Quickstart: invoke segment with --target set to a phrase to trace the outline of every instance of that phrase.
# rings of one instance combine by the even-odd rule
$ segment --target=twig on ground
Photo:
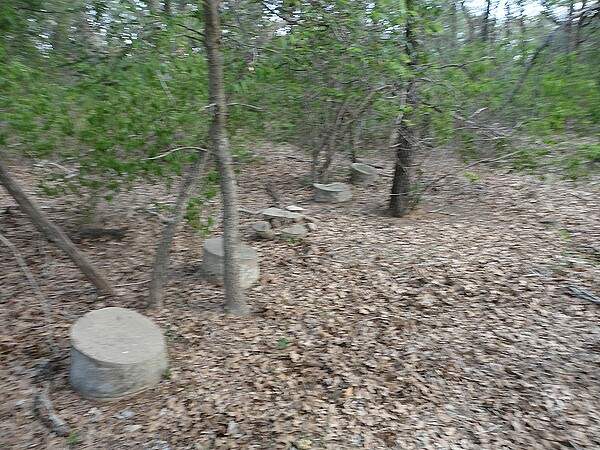
[[[566,287],[570,294],[575,297],[593,302],[593,303],[600,304],[600,298],[599,298],[591,293],[582,288],[572,285],[567,285]]]
[[[143,161],[155,160],[163,158],[175,152],[183,150],[194,150],[199,151],[208,152],[208,150],[200,147],[194,146],[181,146],[183,147],[178,147],[170,150],[166,152],[153,157],[144,158]]]
[[[48,397],[48,393],[49,387],[46,385],[35,394],[33,407],[35,415],[52,431],[59,436],[68,436],[70,433],[70,428],[64,420],[55,413],[52,403]]]

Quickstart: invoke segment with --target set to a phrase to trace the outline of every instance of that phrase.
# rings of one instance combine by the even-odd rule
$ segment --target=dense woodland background
[[[0,406],[0,447],[147,449],[236,448],[286,449],[539,448],[600,448],[598,304],[600,121],[600,1],[557,0],[401,0],[277,1],[5,0],[0,2],[0,184],[0,277],[0,390],[7,398]],[[159,386],[131,401],[99,405],[79,398],[68,385],[69,326],[85,312],[110,305],[141,310],[162,327],[168,342],[172,366]],[[264,207],[301,204],[313,230],[305,240],[256,240],[249,227]],[[351,162],[371,163],[381,176],[371,187],[353,187],[354,201],[336,206],[313,203],[312,184],[346,180]],[[223,232],[226,239],[225,291],[198,276],[202,239]],[[242,239],[260,250],[260,282],[244,292],[236,285],[235,246]],[[40,415],[40,398],[56,410]]]
[[[387,151],[401,126],[411,148],[453,145],[466,159],[518,150],[516,165],[524,170],[534,167],[542,156],[573,136],[597,136],[600,116],[598,2],[508,1],[501,4],[492,0],[479,4],[447,1],[319,2],[221,2],[226,93],[230,104],[228,122],[234,152],[243,157],[257,140],[293,143],[313,158],[312,178],[326,180],[338,155],[360,158],[368,150]],[[177,151],[161,159],[151,159],[179,146],[206,146],[209,121],[207,67],[203,45],[203,13],[197,3],[176,1],[146,2],[134,1],[4,1],[0,11],[1,105],[0,146],[17,156],[78,164],[76,172],[57,173],[39,187],[47,195],[58,195],[66,190],[81,189],[93,198],[108,197],[141,177],[166,177],[182,170],[190,155]],[[585,175],[591,162],[598,162],[598,143],[576,145],[568,156],[554,160],[572,179]]]

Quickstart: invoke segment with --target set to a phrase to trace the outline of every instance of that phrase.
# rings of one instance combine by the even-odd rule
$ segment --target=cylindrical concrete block
[[[82,317],[72,326],[70,335],[71,349],[70,383],[83,397],[101,400],[113,400],[132,395],[157,384],[161,379],[168,366],[166,344],[161,330],[149,319],[135,311],[116,307],[109,307],[90,312]]]
[[[329,184],[321,184],[317,183],[313,184],[315,191],[314,196],[314,200],[318,202],[338,203],[348,201],[352,199],[352,192],[350,186],[344,183],[337,182]]]
[[[223,241],[222,237],[206,239],[203,245],[203,271],[209,278],[220,283],[223,283],[224,265],[224,254]],[[257,281],[260,275],[257,252],[252,247],[241,244],[239,255],[240,255],[239,264],[241,275],[241,287],[245,289],[249,287]]]
[[[351,166],[351,183],[355,185],[362,186],[366,186],[372,184],[376,182],[379,176],[377,170],[373,167],[366,164],[358,163],[353,163]]]

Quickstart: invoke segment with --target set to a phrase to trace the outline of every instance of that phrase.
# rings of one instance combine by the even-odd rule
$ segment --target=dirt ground
[[[158,185],[141,185],[102,211],[103,226],[128,229],[124,240],[85,240],[78,244],[115,284],[122,295],[117,299],[100,298],[67,259],[42,238],[3,190],[0,194],[0,232],[17,246],[41,286],[46,302],[39,302],[8,249],[0,245],[0,449],[355,449],[469,449],[600,448],[600,305],[573,294],[582,291],[600,297],[600,184],[596,181],[550,181],[497,168],[475,167],[479,179],[450,176],[423,197],[420,208],[405,219],[382,217],[390,179],[384,176],[376,187],[354,189],[354,201],[336,206],[313,203],[304,178],[309,165],[288,157],[298,155],[292,148],[258,148],[259,158],[242,169],[239,181],[243,208],[254,212],[271,205],[264,183],[271,182],[286,203],[303,206],[320,223],[304,242],[254,241],[248,228],[254,216],[243,214],[245,239],[260,251],[262,279],[247,293],[254,315],[244,319],[222,315],[223,291],[199,277],[202,237],[186,226],[177,234],[164,311],[144,311],[155,241],[162,228],[160,218],[147,212],[152,202],[173,202],[175,194]],[[85,311],[110,305],[134,308],[152,317],[164,329],[170,350],[171,372],[157,387],[128,400],[101,404],[80,398],[68,385],[68,330]],[[34,415],[33,398],[40,386],[39,368],[52,356],[47,343],[52,335],[63,358],[53,364],[49,397],[72,431],[69,437],[57,437]],[[48,215],[70,232],[75,232],[79,209],[69,202],[38,197]],[[431,179],[461,165],[440,150],[426,163]],[[10,170],[33,192],[35,176],[47,169],[13,165]],[[378,160],[384,174],[391,173],[391,163]],[[217,215],[217,201],[210,208]]]

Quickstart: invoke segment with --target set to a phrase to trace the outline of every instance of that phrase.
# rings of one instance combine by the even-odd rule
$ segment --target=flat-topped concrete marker
[[[348,201],[352,199],[352,192],[350,186],[347,184],[339,182],[335,182],[330,184],[322,184],[316,183],[312,185],[315,189],[314,200],[318,202],[336,203]]]
[[[353,163],[351,166],[351,174],[350,179],[352,184],[360,186],[366,186],[375,183],[379,177],[377,170],[373,167],[366,164],[360,163]]]
[[[218,237],[205,240],[203,246],[203,270],[206,276],[213,281],[219,283],[223,283],[224,265],[224,256],[223,241],[222,237]],[[259,271],[258,256],[256,250],[246,244],[241,244],[239,265],[241,272],[241,287],[245,289],[249,287],[257,281],[260,273]]]
[[[100,400],[114,400],[135,394],[155,385],[160,381],[168,366],[168,361],[165,340],[161,331],[151,320],[132,310],[116,307],[109,307],[89,312],[75,322],[70,332],[71,350],[70,383],[83,397]]]

